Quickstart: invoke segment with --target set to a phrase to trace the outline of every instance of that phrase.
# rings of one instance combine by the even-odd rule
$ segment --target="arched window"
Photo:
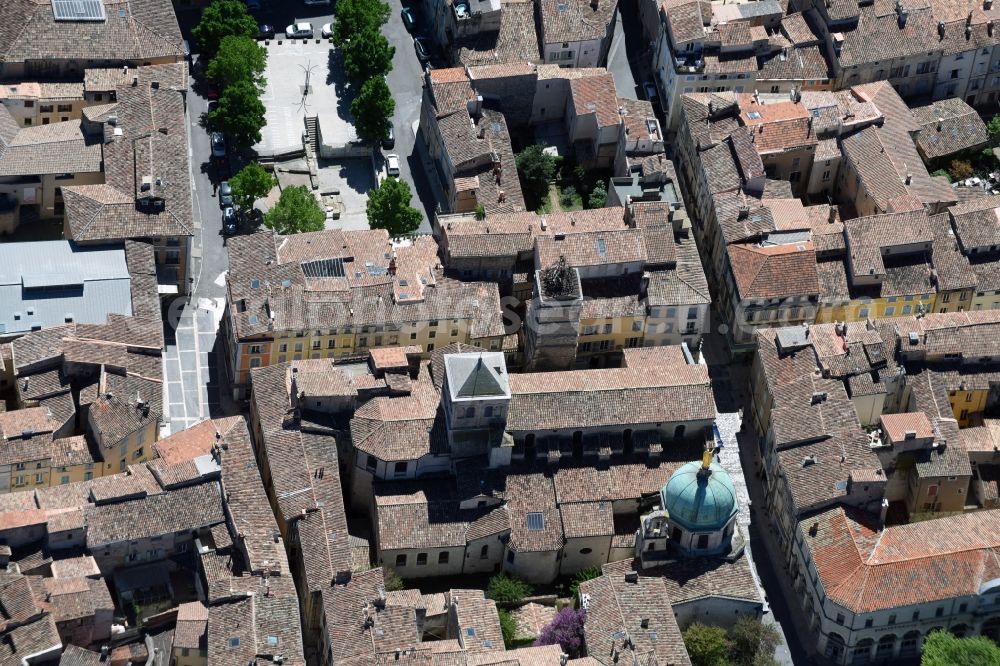
[[[851,655],[851,664],[864,664],[869,662],[871,658],[871,650],[874,643],[873,639],[864,639],[857,644],[852,650]]]
[[[915,656],[918,650],[921,637],[921,633],[915,630],[907,633],[903,636],[900,646],[899,657],[908,657]]]
[[[892,656],[897,638],[895,634],[889,634],[887,635],[883,635],[879,640],[876,649],[876,660],[886,659]]]
[[[484,544],[481,548],[480,553],[480,559],[486,559],[488,558],[489,550],[489,546]]]
[[[825,653],[826,657],[834,661],[839,661],[844,653],[845,645],[843,637],[836,633],[831,633],[827,639]]]
[[[674,432],[674,439],[683,439],[685,432],[686,428],[684,424],[679,424],[681,425],[676,426]]]

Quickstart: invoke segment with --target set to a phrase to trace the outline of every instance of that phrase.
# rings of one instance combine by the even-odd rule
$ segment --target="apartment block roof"
[[[587,611],[584,630],[589,655],[606,666],[611,666],[621,660],[642,663],[672,664],[679,666],[691,664],[672,607],[673,600],[669,595],[664,579],[657,576],[638,576],[633,580],[626,579],[631,563],[626,561],[603,566],[603,575],[580,584],[582,607]]]
[[[953,206],[949,211],[954,227],[954,231],[964,253],[969,254],[974,248],[978,249],[987,248],[1000,245],[1000,196],[990,196],[976,199]]]
[[[819,285],[815,252],[812,241],[777,245],[757,244],[731,244],[726,247],[740,297],[746,299],[766,299],[819,296]]]
[[[181,31],[169,0],[102,0],[104,19],[97,21],[65,21],[56,19],[52,0],[8,0],[0,9],[0,62],[7,63],[54,60],[103,60],[112,62],[141,61],[162,58],[170,58],[180,61],[184,56]]]
[[[457,62],[469,67],[482,66],[496,66],[509,70],[511,63],[532,63],[541,61],[535,21],[534,4],[533,0],[504,0],[501,4],[500,30],[480,33],[457,40],[453,45]]]
[[[122,440],[138,430],[151,424],[157,424],[163,416],[163,393],[162,382],[159,378],[150,379],[133,375],[123,376],[104,372],[106,390],[90,407],[90,419],[95,437],[106,449],[118,446]]]
[[[470,320],[472,338],[499,336],[503,334],[497,285],[480,282],[462,282],[444,276],[437,265],[436,244],[431,237],[419,237],[410,245],[393,247],[385,230],[346,231],[332,230],[281,238],[267,231],[232,239],[230,246],[230,269],[227,286],[235,333],[240,338],[299,330],[322,329],[459,318]]]
[[[893,251],[916,246],[930,250],[934,237],[925,208],[921,208],[915,210],[856,218],[844,221],[845,233],[849,253],[851,274],[855,278],[873,275],[887,275],[887,255]]]
[[[103,151],[105,184],[69,186],[63,189],[70,235],[78,241],[187,236],[193,235],[192,206],[184,99],[186,87],[186,64],[180,63],[135,68],[132,81],[115,86],[118,104],[115,124],[105,123]]]
[[[542,0],[539,6],[542,42],[546,44],[581,42],[595,40],[601,40],[608,36],[611,21],[616,16],[617,0]]]
[[[858,6],[848,2],[841,2],[826,10],[832,18],[858,16],[856,29],[844,31],[839,58],[841,69],[901,58],[916,57],[941,48],[937,43],[937,28],[935,19],[929,3],[907,4],[905,20],[901,20],[893,3],[884,2],[866,6]],[[843,12],[834,11],[843,4]]]
[[[571,233],[558,233],[551,235],[537,236],[536,241],[537,265],[542,268],[553,265],[564,257],[569,266],[581,268],[585,267],[646,262],[647,256],[644,231],[639,229],[624,228],[614,231],[602,231]]]
[[[986,145],[989,141],[989,136],[984,122],[977,112],[963,100],[958,98],[950,98],[911,108],[912,113],[920,125],[920,129],[915,138],[918,149],[927,161],[967,150],[972,150]]]
[[[960,597],[982,595],[984,585],[995,579],[1000,571],[1000,546],[998,542],[1000,511],[986,510],[947,518],[948,528],[943,530],[939,520],[889,527],[880,531],[860,514],[838,507],[802,521],[799,527],[803,539],[809,548],[826,595],[839,605],[852,612],[866,613]]]
[[[669,417],[673,423],[714,419],[715,410],[708,377],[702,366],[685,364],[669,357],[667,351],[647,358],[648,364],[641,368],[632,367],[541,373],[523,373],[510,376],[512,397],[508,413],[508,431],[536,431],[566,428],[595,427],[625,422],[637,424],[662,422],[665,415],[654,407],[659,404],[673,404]],[[627,360],[631,350],[625,350]]]
[[[79,121],[67,121],[20,128],[4,105],[0,110],[0,176],[14,177],[19,176],[35,176],[70,173],[75,174],[100,173],[102,164],[102,150],[99,142],[92,141],[85,136]]]
[[[602,75],[570,79],[570,98],[577,117],[590,114],[594,114],[598,128],[614,126],[620,124],[620,116],[618,110],[618,99],[614,79],[610,72]],[[578,4],[583,5],[585,0],[569,0],[561,5],[572,6]],[[605,4],[615,5],[609,0],[604,0]],[[555,4],[557,0],[551,0],[551,4]]]

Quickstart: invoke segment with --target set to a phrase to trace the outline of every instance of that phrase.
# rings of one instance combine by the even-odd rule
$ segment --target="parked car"
[[[656,87],[654,83],[647,81],[643,83],[643,89],[647,99],[655,106],[658,102],[658,92]]]
[[[399,156],[395,154],[390,154],[386,156],[386,171],[388,176],[393,177],[399,177],[400,173]]]
[[[332,35],[332,23],[327,23],[322,26],[321,30],[321,34],[324,39],[329,39]]]
[[[430,56],[430,45],[428,39],[425,37],[414,37],[414,45],[417,56],[421,63],[428,63]]]
[[[414,9],[410,7],[404,6],[401,11],[401,15],[404,26],[408,31],[413,32],[416,28],[417,24],[416,13]]]
[[[314,34],[314,30],[311,23],[304,22],[300,22],[287,26],[285,33],[286,37],[290,39],[297,38],[312,38]]]
[[[221,132],[213,131],[210,136],[211,148],[212,156],[217,158],[226,157],[226,149],[224,137]]]
[[[309,5],[330,5],[332,0],[304,0],[304,4]]]
[[[381,144],[383,149],[390,149],[394,148],[395,140],[393,127],[390,125],[387,132],[386,136],[382,138]]]
[[[223,230],[226,235],[232,235],[236,233],[237,229],[237,219],[233,206],[226,206],[222,212],[222,222]]]
[[[219,197],[220,207],[226,208],[228,207],[232,207],[233,203],[233,196],[231,187],[228,181],[224,181],[220,184],[219,191]]]
[[[267,39],[273,39],[275,36],[275,30],[273,25],[267,24],[259,24],[259,30],[258,39],[262,40]]]

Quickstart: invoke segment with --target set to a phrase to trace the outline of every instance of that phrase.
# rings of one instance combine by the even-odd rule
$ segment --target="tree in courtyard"
[[[387,21],[390,13],[389,5],[381,0],[339,0],[333,24],[333,43],[340,48],[368,30],[378,31]]]
[[[401,236],[414,232],[419,228],[422,218],[420,211],[409,205],[412,197],[410,186],[404,181],[391,177],[385,179],[379,186],[369,192],[366,209],[370,228],[375,229],[385,229],[391,237]]]
[[[325,225],[325,214],[315,197],[307,186],[291,186],[282,190],[279,200],[265,215],[264,224],[277,233],[283,235],[323,230]]]
[[[257,89],[263,91],[265,80],[263,75],[266,67],[267,53],[255,40],[242,35],[240,36],[227,36],[222,39],[218,51],[209,63],[206,72],[207,77],[219,84],[222,88],[239,81],[248,81],[254,84]]]
[[[729,666],[729,644],[725,630],[719,627],[709,626],[699,623],[692,623],[683,633],[683,640],[693,666]]]
[[[356,85],[377,77],[383,77],[391,71],[395,47],[391,46],[386,37],[379,32],[377,28],[367,28],[343,48],[343,56],[344,70],[349,79]]]
[[[519,174],[523,191],[536,202],[542,201],[548,196],[549,181],[553,178],[555,171],[555,160],[553,156],[545,153],[543,147],[539,145],[532,145],[527,148],[516,157],[516,164]]]
[[[979,636],[959,638],[948,632],[939,630],[929,634],[924,643],[922,651],[921,666],[973,666],[988,665],[993,666],[1000,665],[1000,647],[987,637]]]
[[[220,97],[217,109],[209,114],[209,122],[229,137],[230,142],[239,149],[247,149],[261,141],[261,129],[266,125],[265,108],[259,97],[258,90],[251,81],[238,81],[227,86]]]
[[[586,611],[582,608],[578,610],[568,606],[560,610],[553,619],[541,632],[534,644],[535,646],[554,645],[560,645],[563,652],[571,657],[575,657],[579,654],[583,638],[583,629],[586,615]]]
[[[391,119],[395,109],[395,102],[384,78],[380,76],[370,79],[363,83],[357,96],[351,103],[351,113],[355,121],[355,129],[358,136],[364,141],[377,142],[387,136],[390,127]]]
[[[405,589],[405,585],[402,579],[394,569],[390,567],[384,567],[383,570],[384,582],[386,591],[400,591]]]
[[[781,638],[779,632],[773,624],[768,624],[753,616],[744,615],[739,618],[735,624],[729,631],[729,650],[731,663],[735,666],[761,666],[775,662],[773,656]]]
[[[229,180],[231,186],[234,200],[238,207],[243,210],[250,210],[258,199],[264,198],[276,183],[274,175],[267,171],[256,162],[250,162]]]
[[[489,579],[486,596],[498,603],[516,603],[531,595],[533,591],[532,587],[526,582],[514,577],[508,576],[504,574],[498,574],[493,576]]]
[[[510,611],[502,608],[497,608],[503,638],[506,649],[514,649],[514,643],[517,639],[518,631],[517,621]]]
[[[215,0],[203,10],[201,19],[191,32],[200,47],[199,55],[203,58],[212,58],[218,50],[223,39],[228,36],[241,36],[253,39],[258,35],[258,25],[255,19],[249,13],[243,0]]]
[[[599,181],[594,186],[590,193],[588,200],[588,207],[592,209],[602,208],[607,204],[608,193],[605,185],[603,181]]]

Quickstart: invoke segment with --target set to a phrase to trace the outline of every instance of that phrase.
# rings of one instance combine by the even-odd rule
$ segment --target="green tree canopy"
[[[366,210],[370,228],[375,229],[384,229],[393,237],[412,233],[418,229],[422,220],[422,216],[419,210],[409,205],[412,195],[409,185],[404,181],[391,177],[385,179],[379,186],[369,192]]]
[[[553,178],[556,166],[554,157],[545,153],[541,145],[532,145],[516,156],[516,164],[521,180],[522,189],[536,204],[546,199],[548,193],[549,181]]]
[[[282,190],[279,200],[265,215],[264,225],[278,233],[284,235],[323,230],[325,225],[325,214],[312,192],[305,185],[288,187]]]
[[[733,666],[758,666],[773,662],[775,650],[782,640],[778,630],[773,624],[765,623],[753,616],[743,614],[729,631],[730,659]]]
[[[503,638],[506,649],[514,649],[518,634],[517,622],[514,616],[507,609],[501,608],[497,608]]]
[[[726,631],[719,627],[709,626],[699,623],[692,623],[683,633],[683,640],[693,666],[729,666],[730,662],[728,658],[729,646]]]
[[[259,97],[258,89],[249,81],[238,81],[227,86],[220,97],[217,109],[209,115],[209,122],[226,134],[232,144],[239,149],[246,149],[261,141],[261,129],[266,125],[265,108]]]
[[[987,129],[990,136],[992,144],[996,145],[1000,144],[1000,114],[995,114],[987,125]]]
[[[350,80],[357,85],[376,77],[383,77],[391,71],[395,47],[391,46],[386,37],[379,32],[378,28],[367,28],[343,48],[344,70]]]
[[[266,68],[267,52],[255,40],[245,36],[230,36],[223,37],[216,54],[209,63],[206,72],[207,77],[224,87],[240,81],[249,81],[254,84],[257,89],[263,91],[265,80],[263,74]]]
[[[276,183],[274,175],[267,171],[256,162],[250,162],[229,180],[232,189],[234,201],[240,209],[247,210],[252,208],[256,200],[265,197]]]
[[[387,22],[390,12],[389,5],[381,0],[339,0],[337,6],[333,24],[333,41],[338,48],[342,48],[346,43],[369,30],[377,31]]]
[[[489,598],[499,603],[514,603],[522,600],[533,593],[533,588],[526,582],[514,577],[508,576],[504,574],[493,575],[489,580],[486,595]]]
[[[590,193],[588,200],[588,207],[591,209],[602,208],[607,204],[608,194],[606,186],[603,181],[599,181],[594,186]]]
[[[922,651],[921,666],[1000,666],[1000,647],[988,638],[981,636],[959,638],[945,631],[933,631],[925,640]]]
[[[191,32],[199,45],[201,57],[213,57],[218,50],[223,39],[228,36],[244,36],[252,39],[256,37],[259,29],[256,21],[249,13],[243,0],[215,0],[203,10],[201,19]]]
[[[391,118],[395,110],[395,102],[384,77],[378,76],[363,83],[357,96],[351,103],[351,113],[355,120],[355,128],[358,135],[362,140],[374,142],[379,141],[387,135],[390,127]]]

